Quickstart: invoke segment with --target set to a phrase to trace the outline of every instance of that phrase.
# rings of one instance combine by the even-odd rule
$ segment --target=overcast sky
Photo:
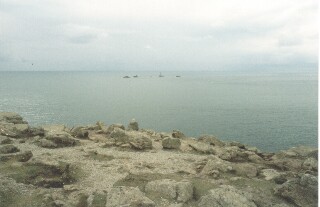
[[[259,70],[280,68],[304,70],[310,68],[317,69],[318,59],[318,0],[312,0],[134,0],[0,0],[0,70],[149,70],[154,71],[177,70],[231,70],[252,69]]]

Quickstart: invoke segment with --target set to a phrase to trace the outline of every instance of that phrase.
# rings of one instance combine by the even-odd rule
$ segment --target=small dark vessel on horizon
[[[136,75],[132,77],[136,78],[139,77],[137,76],[139,75]]]
[[[178,78],[182,77],[178,75],[175,77],[180,77]]]
[[[122,78],[131,78],[129,76],[125,76]]]
[[[159,77],[164,77],[161,73],[160,71]]]

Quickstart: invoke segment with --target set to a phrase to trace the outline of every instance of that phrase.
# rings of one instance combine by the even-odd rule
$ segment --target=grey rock
[[[128,130],[138,131],[139,130],[139,126],[137,121],[134,119],[132,119],[128,126]]]
[[[249,163],[235,163],[237,164],[233,164],[232,168],[233,166],[234,169],[236,173],[236,175],[250,178],[256,177],[258,173],[257,167]]]
[[[145,190],[147,194],[151,197],[160,198],[164,198],[170,200],[176,200],[180,202],[186,202],[192,199],[193,197],[193,184],[188,181],[183,181],[177,182],[173,180],[169,179],[164,179],[162,180],[157,180],[149,182],[145,187]]]
[[[24,152],[20,152],[9,154],[0,155],[0,160],[1,162],[5,162],[13,160],[20,162],[26,162],[32,158],[33,156],[32,152],[30,151],[26,151]]]
[[[180,139],[176,138],[172,138],[166,137],[168,138],[164,138],[162,141],[162,145],[164,149],[179,149],[181,144],[181,143]]]
[[[42,147],[47,148],[56,148],[59,146],[52,141],[46,139],[42,139],[39,141],[39,145]]]
[[[45,130],[41,127],[29,127],[28,131],[28,135],[31,136],[44,136],[45,134]]]
[[[139,150],[148,149],[152,149],[152,140],[148,137],[144,135],[137,135],[139,136],[131,137],[130,140],[129,144],[134,148]]]
[[[75,137],[83,139],[88,139],[89,137],[89,132],[87,128],[83,127],[77,127],[71,130],[71,134]]]
[[[110,135],[110,138],[113,138],[115,141],[116,142],[128,143],[129,141],[129,137],[123,129],[119,128],[114,128]]]
[[[206,154],[215,154],[215,152],[212,146],[208,144],[199,142],[195,142],[193,143],[189,143],[189,146],[195,150],[195,151]]]
[[[278,170],[272,169],[264,169],[260,171],[260,175],[262,175],[263,176],[265,180],[272,180],[277,177],[281,175],[282,174],[277,171]]]
[[[27,122],[23,120],[23,119],[19,114],[12,112],[0,112],[0,122],[3,122],[17,124],[27,124]]]
[[[14,141],[9,138],[4,136],[1,136],[0,134],[0,143],[1,145],[6,144],[12,144],[13,142]]]
[[[6,136],[16,138],[24,137],[28,136],[29,132],[29,125],[27,124],[22,124],[4,123],[0,123],[0,134]]]
[[[141,207],[154,207],[155,203],[144,195],[138,188],[132,187],[127,187],[122,186],[118,187],[114,187],[108,192],[107,197],[106,207],[117,207],[121,206],[126,207],[124,206]]]
[[[296,205],[300,207],[310,207],[317,206],[318,202],[318,178],[309,174],[305,174],[300,178],[289,180],[281,185],[281,186],[276,187],[274,190],[276,195],[278,195],[293,202]]]
[[[314,171],[318,171],[318,162],[315,158],[311,157],[307,158],[302,164],[302,169]]]
[[[184,138],[187,136],[183,135],[185,134],[180,131],[178,130],[173,130],[172,135],[173,138]]]
[[[201,196],[198,206],[199,207],[249,207],[256,207],[255,203],[251,199],[247,197],[247,193],[241,191],[231,186],[225,185],[221,185],[219,188],[211,190],[209,194],[202,197]]]
[[[211,135],[203,135],[198,138],[199,141],[207,143],[214,146],[218,146],[220,147],[225,146],[225,143],[221,141],[217,138]]]
[[[200,174],[207,175],[211,176],[217,174],[216,171],[223,173],[232,172],[233,172],[233,168],[230,163],[221,159],[217,157],[211,157],[208,161],[203,168]]]
[[[64,133],[62,134],[51,134],[46,136],[45,139],[46,139],[56,144],[58,148],[59,147],[66,147],[75,146],[78,142],[78,140],[75,140],[70,134]]]
[[[191,182],[187,181],[180,181],[182,182],[177,182],[176,187],[177,185],[177,201],[180,202],[186,202],[192,199],[193,197],[193,186]]]
[[[7,145],[1,146],[0,149],[0,154],[6,154],[18,152],[20,151],[16,146],[9,144]]]

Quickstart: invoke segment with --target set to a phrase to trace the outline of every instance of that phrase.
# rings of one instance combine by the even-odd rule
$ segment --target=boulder
[[[13,142],[10,138],[3,136],[0,135],[0,145],[8,144],[12,144]]]
[[[211,145],[220,147],[225,146],[225,143],[221,141],[215,137],[210,135],[203,135],[198,138],[199,141],[207,143]]]
[[[237,164],[233,164],[232,166],[235,171],[236,175],[244,177],[252,178],[257,176],[258,172],[257,167],[252,164],[248,163],[235,163]]]
[[[0,122],[3,122],[15,124],[27,124],[27,122],[23,120],[23,119],[19,114],[12,112],[0,112]]]
[[[179,149],[181,144],[181,143],[180,139],[176,138],[172,138],[166,137],[168,138],[164,138],[162,141],[162,145],[164,149]]]
[[[128,143],[129,141],[129,137],[123,129],[119,128],[114,128],[110,135],[110,138],[113,138],[117,144],[118,143],[120,142],[123,143]]]
[[[188,181],[184,180],[179,182],[169,179],[164,179],[162,180],[157,180],[149,182],[145,187],[145,191],[150,197],[159,198],[164,198],[170,200],[175,200],[179,202],[186,202],[192,199],[193,197],[193,184]]]
[[[279,186],[274,189],[276,195],[280,196],[292,202],[296,205],[300,207],[310,207],[317,206],[318,202],[318,178],[315,176],[308,174],[304,174],[299,178],[293,179],[286,182]]]
[[[45,130],[41,127],[29,127],[28,131],[28,135],[31,136],[44,136],[45,134]]]
[[[52,141],[46,139],[42,139],[39,141],[39,145],[42,147],[47,148],[56,148],[59,146]]]
[[[241,162],[248,161],[248,154],[246,154],[243,150],[236,146],[228,146],[226,147],[218,147],[214,148],[216,152],[216,155],[220,158],[224,160],[230,161],[233,162]]]
[[[1,146],[0,149],[0,154],[6,154],[18,152],[20,151],[17,147],[11,144],[9,144],[7,145]]]
[[[4,123],[0,123],[0,134],[6,136],[16,138],[24,137],[28,136],[29,129],[29,125],[27,124],[22,124]]]
[[[57,147],[66,147],[75,146],[79,141],[73,138],[72,137],[71,135],[66,133],[61,133],[63,134],[51,134],[46,136],[45,139],[48,140],[57,145]],[[50,142],[46,142],[47,145]],[[51,144],[50,146],[52,146]]]
[[[218,188],[210,190],[209,194],[201,197],[199,203],[198,202],[198,207],[247,207],[256,207],[255,203],[253,202],[251,198],[248,198],[247,193],[239,190],[233,187],[233,186],[226,185],[222,185]]]
[[[132,119],[128,126],[128,130],[131,131],[129,130],[138,131],[139,129],[138,122],[134,119]]]
[[[302,146],[298,146],[300,147],[294,147],[287,150],[281,151],[273,156],[271,158],[271,163],[276,167],[282,170],[288,170],[298,172],[302,170],[300,169],[309,170],[307,169],[313,170],[317,169],[317,165],[314,161],[318,159],[316,155],[318,154],[318,150],[314,148]]]
[[[33,155],[31,151],[27,151],[23,152],[20,152],[8,154],[0,155],[0,160],[1,162],[5,162],[13,160],[20,162],[26,162],[32,158],[33,156]]]
[[[206,175],[213,176],[214,178],[216,174],[217,176],[217,172],[216,171],[223,173],[229,172],[233,172],[233,168],[230,163],[221,159],[217,157],[213,157],[213,155],[208,161],[203,168],[201,172],[201,174]]]
[[[313,171],[317,172],[318,170],[318,162],[315,158],[311,157],[307,158],[302,164],[302,169],[307,170]]]
[[[177,130],[173,130],[172,135],[173,138],[185,138],[185,136],[181,131]]]
[[[27,184],[31,184],[37,186],[48,188],[62,188],[64,184],[69,184],[76,180],[75,176],[77,169],[74,165],[60,161],[50,160],[37,159],[33,158],[33,159],[25,163],[21,166],[19,166],[19,174],[18,178],[20,182]]]
[[[277,171],[278,170],[273,169],[264,169],[260,171],[260,176],[261,174],[264,178],[264,179],[268,181],[268,180],[272,180],[281,175],[282,174]]]
[[[152,149],[152,140],[148,137],[144,135],[137,135],[139,136],[130,137],[130,141],[129,144],[134,148],[139,150],[148,149]]]
[[[147,136],[143,133],[135,131],[125,131],[119,128],[114,128],[114,129],[110,135],[110,138],[115,141],[115,145],[118,146],[130,146],[135,149],[141,150],[146,149],[152,149],[152,140]]]
[[[75,127],[77,128],[73,128],[71,131],[71,134],[75,137],[83,139],[88,139],[89,137],[89,132],[87,128],[83,127]]]
[[[195,142],[193,143],[189,143],[189,146],[196,151],[201,153],[208,154],[215,154],[215,152],[212,146],[206,143],[199,142]]]
[[[146,207],[154,207],[155,203],[144,195],[137,187],[129,187],[121,186],[119,187],[114,187],[108,192],[107,196],[106,207],[117,207],[121,206]]]

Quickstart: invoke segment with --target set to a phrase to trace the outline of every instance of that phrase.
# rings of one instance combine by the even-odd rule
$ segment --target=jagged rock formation
[[[248,146],[235,142],[224,142],[213,136],[205,135],[197,138],[188,137],[179,130],[175,130],[171,133],[163,132],[159,133],[152,130],[141,129],[135,120],[131,121],[126,129],[123,124],[112,124],[108,126],[101,122],[88,126],[79,126],[70,129],[63,125],[56,125],[37,127],[32,127],[17,113],[0,112],[0,206],[17,207],[27,206],[104,207],[129,206],[160,207],[190,207],[194,206],[205,207],[209,206],[228,207],[246,206],[251,207],[288,207],[293,206],[310,207],[317,206],[318,200],[318,150],[308,147],[301,146],[275,153],[260,152],[257,148]]]

